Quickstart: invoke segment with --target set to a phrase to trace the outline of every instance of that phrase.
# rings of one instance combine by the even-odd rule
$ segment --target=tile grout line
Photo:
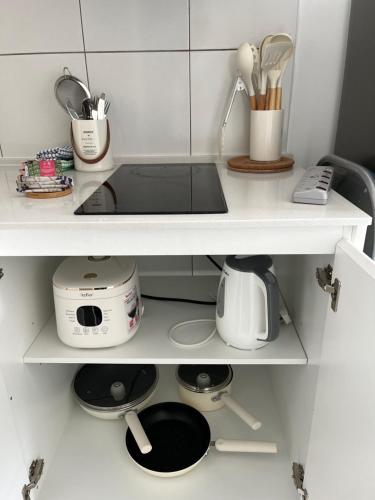
[[[190,157],[192,154],[192,103],[191,80],[191,23],[190,0],[188,0],[188,45],[189,51],[188,58],[188,62],[189,92],[189,149]]]
[[[85,41],[84,31],[82,13],[81,0],[79,0],[79,8],[80,14],[81,28],[82,38],[84,53],[85,66],[86,72],[87,84],[89,89],[90,89],[90,85],[87,60],[87,55]]]
[[[233,51],[237,51],[237,48],[205,48],[200,49],[165,49],[133,50],[126,50],[88,51],[85,50],[81,51],[68,51],[46,52],[34,52],[14,53],[0,54],[0,57],[19,56],[47,55],[70,54],[113,54],[120,53],[118,54],[127,53],[176,53],[199,52],[212,52]]]

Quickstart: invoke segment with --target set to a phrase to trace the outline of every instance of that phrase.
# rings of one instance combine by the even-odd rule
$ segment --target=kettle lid
[[[259,255],[247,256],[235,255],[231,255],[226,257],[225,263],[228,267],[238,271],[250,273],[251,272],[261,271],[263,272],[267,270],[271,267],[273,262],[271,257],[267,255]]]

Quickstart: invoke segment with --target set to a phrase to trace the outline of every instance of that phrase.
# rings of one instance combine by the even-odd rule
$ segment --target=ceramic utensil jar
[[[110,130],[108,119],[98,120],[80,120],[72,120],[71,125],[71,143],[73,148],[75,167],[77,170],[89,172],[94,171],[103,171],[112,169],[114,165],[111,151]]]
[[[179,394],[182,401],[200,411],[216,411],[226,406],[230,409],[248,425],[254,430],[259,429],[262,425],[260,421],[252,415],[236,401],[230,395],[232,387],[233,371],[230,365],[180,365],[177,369],[176,376],[179,386]]]
[[[251,160],[264,162],[273,161],[278,161],[281,156],[282,134],[283,114],[283,110],[251,110],[250,115],[250,150],[249,155]]]

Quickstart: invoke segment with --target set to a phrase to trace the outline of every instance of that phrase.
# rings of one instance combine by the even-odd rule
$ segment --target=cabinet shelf
[[[163,302],[152,300],[145,300],[145,311],[140,328],[130,341],[114,348],[98,349],[77,349],[68,347],[61,342],[57,335],[55,318],[53,316],[42,330],[24,356],[24,363],[146,363],[169,364],[187,363],[234,364],[307,364],[307,358],[293,325],[281,325],[280,338],[261,349],[253,351],[240,350],[226,345],[218,335],[202,347],[190,349],[179,348],[172,344],[168,338],[168,330],[176,323],[192,319],[214,318],[215,307],[173,302]],[[186,297],[204,300],[212,300],[217,289],[218,277],[169,277],[167,278],[144,278],[141,283],[143,292],[153,295],[175,297]]]
[[[103,421],[90,416],[76,407],[62,437],[56,454],[49,467],[38,498],[42,500],[78,500],[84,498],[127,498],[143,500],[155,498],[189,500],[194,497],[215,500],[221,498],[261,500],[294,498],[295,492],[291,475],[291,464],[284,441],[280,424],[274,404],[270,382],[265,367],[234,367],[233,394],[241,403],[259,417],[263,424],[262,428],[256,432],[252,431],[232,413],[226,409],[205,414],[211,429],[212,438],[245,439],[277,442],[279,452],[274,455],[231,453],[220,453],[213,448],[195,469],[183,476],[175,478],[155,478],[138,469],[132,462],[127,453],[124,441],[126,425],[123,421]],[[163,401],[179,401],[173,367],[161,367],[158,389],[151,403]]]

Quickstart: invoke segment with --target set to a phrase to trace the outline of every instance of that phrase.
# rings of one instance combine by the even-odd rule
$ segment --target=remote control
[[[307,169],[305,173],[294,190],[293,195],[293,202],[298,203],[313,204],[317,204],[321,205],[326,204],[328,200],[328,196],[333,178],[334,169],[332,167],[324,166],[315,166]]]

